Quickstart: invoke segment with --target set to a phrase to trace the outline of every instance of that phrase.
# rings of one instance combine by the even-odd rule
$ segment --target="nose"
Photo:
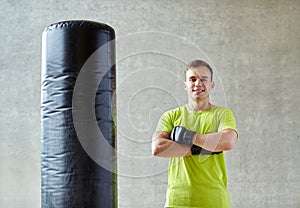
[[[203,83],[201,79],[197,79],[195,83],[196,86],[201,86]]]

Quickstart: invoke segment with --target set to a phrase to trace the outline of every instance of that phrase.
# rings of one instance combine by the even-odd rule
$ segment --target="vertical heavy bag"
[[[114,44],[107,44],[115,39],[115,31],[109,26],[98,22],[76,20],[59,22],[46,27],[43,33],[42,50],[41,104],[41,138],[42,142],[41,161],[41,188],[42,208],[111,208],[116,207],[116,184],[114,152],[115,138],[113,115],[115,116],[114,92],[115,88],[115,51]]]

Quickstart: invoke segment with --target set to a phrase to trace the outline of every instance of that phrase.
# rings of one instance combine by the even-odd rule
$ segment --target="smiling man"
[[[168,173],[168,185],[165,208],[193,208],[197,207],[206,208],[230,208],[230,201],[227,189],[227,176],[224,157],[224,151],[233,149],[237,139],[237,134],[235,118],[233,112],[228,108],[221,107],[211,104],[209,98],[210,91],[214,89],[213,74],[212,68],[205,62],[201,60],[193,60],[187,67],[185,73],[186,77],[184,85],[188,98],[188,104],[166,112],[161,116],[152,139],[152,153],[154,156],[170,158]]]

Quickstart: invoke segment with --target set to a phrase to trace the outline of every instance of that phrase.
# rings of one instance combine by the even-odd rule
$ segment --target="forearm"
[[[237,137],[235,132],[231,130],[225,130],[221,132],[217,132],[206,134],[197,134],[194,136],[194,140],[193,142],[194,144],[210,151],[215,152],[230,150],[234,147],[236,139],[236,137]]]
[[[191,155],[191,150],[189,145],[179,144],[176,143],[171,140],[167,139],[164,137],[160,137],[160,134],[157,135],[159,136],[154,136],[152,140],[152,153],[154,156],[170,158],[173,157],[178,157]]]

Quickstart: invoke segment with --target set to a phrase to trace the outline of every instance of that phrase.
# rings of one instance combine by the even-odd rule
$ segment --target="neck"
[[[207,110],[211,108],[212,106],[212,105],[208,100],[206,101],[197,101],[189,100],[188,105],[189,109],[193,111],[197,111],[199,112]]]

